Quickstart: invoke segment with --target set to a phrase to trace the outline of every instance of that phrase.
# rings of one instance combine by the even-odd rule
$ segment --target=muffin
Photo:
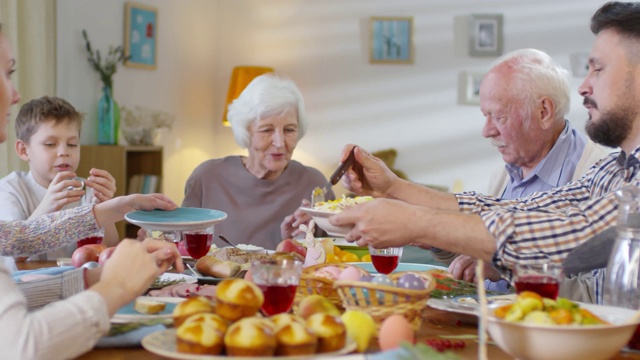
[[[227,356],[273,356],[275,352],[276,348],[275,326],[270,320],[256,317],[245,317],[231,325],[228,329],[224,337],[224,341]]]
[[[232,322],[242,318],[254,316],[258,312],[264,301],[264,296],[261,290],[253,283],[243,279],[227,279],[219,283],[216,292],[216,313],[222,317]]]
[[[307,328],[305,324],[297,321],[292,321],[278,328],[276,335],[276,340],[277,344],[276,349],[276,355],[281,356],[293,356],[310,355],[315,353],[318,343],[318,338],[311,330]]]
[[[224,335],[228,325],[226,320],[215,314],[209,313],[201,313],[189,317],[177,328],[176,335],[176,345],[177,351],[183,353],[216,355],[222,353],[224,345]]]
[[[211,302],[207,298],[199,296],[195,296],[188,299],[176,305],[172,314],[174,325],[175,327],[179,327],[186,319],[192,315],[203,313],[215,313],[215,308]]]
[[[339,316],[335,316],[324,313],[315,313],[306,319],[306,325],[318,338],[318,343],[317,352],[320,353],[337,351],[345,347],[346,341],[346,328],[343,322]]]
[[[305,325],[305,321],[302,317],[295,315],[287,313],[281,313],[271,316],[269,319],[274,323],[276,331],[280,330],[281,327],[290,323],[295,322]]]

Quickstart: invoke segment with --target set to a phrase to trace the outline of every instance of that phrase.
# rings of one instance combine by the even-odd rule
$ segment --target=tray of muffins
[[[306,317],[285,313],[265,317],[259,311],[265,299],[261,289],[253,283],[242,279],[228,279],[219,283],[214,301],[201,297],[192,297],[176,305],[172,313],[173,328],[147,335],[142,341],[142,346],[148,351],[160,356],[175,359],[224,359],[241,356],[245,359],[310,359],[320,356],[331,357],[354,352],[357,346],[347,335],[346,328],[340,317],[324,313],[316,313]]]

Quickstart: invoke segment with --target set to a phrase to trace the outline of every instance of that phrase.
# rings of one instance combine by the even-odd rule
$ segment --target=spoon
[[[227,244],[237,249],[242,250],[238,248],[234,243],[230,242],[227,238],[222,235],[219,235],[219,238]]]

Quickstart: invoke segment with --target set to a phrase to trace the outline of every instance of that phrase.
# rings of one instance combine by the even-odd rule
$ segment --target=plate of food
[[[479,304],[477,295],[465,295],[451,298],[430,298],[427,303],[431,307],[441,310],[455,312],[460,314],[473,316],[473,322],[477,321],[476,316],[479,316]],[[501,295],[494,295],[486,297],[489,305],[501,305],[510,303],[514,301],[516,294],[505,294]]]
[[[178,352],[176,346],[176,329],[168,329],[147,335],[142,340],[142,346],[148,351],[157,355],[173,359],[194,360],[208,359],[209,360],[226,360],[230,358],[225,355],[202,355]],[[332,358],[355,351],[357,346],[354,341],[348,341],[346,345],[339,351],[299,356],[275,356],[253,357],[240,357],[244,360],[292,360],[313,359],[322,355],[323,358]]]
[[[344,196],[341,199],[331,200],[315,203],[312,207],[301,207],[300,209],[304,211],[312,217],[318,227],[324,230],[331,236],[343,237],[351,230],[351,226],[335,226],[330,223],[328,219],[331,216],[342,211],[347,208],[365,202],[373,200],[372,196],[357,196],[352,198]]]
[[[111,323],[126,323],[159,319],[171,319],[173,311],[175,308],[176,304],[185,300],[184,298],[172,297],[155,297],[141,296],[134,301],[126,305],[117,311],[111,319]]]
[[[141,210],[130,212],[125,215],[125,220],[133,224],[145,229],[161,231],[177,231],[194,230],[201,229],[219,223],[227,218],[227,213],[217,210],[198,208],[182,207],[171,211],[158,210],[146,211]]]

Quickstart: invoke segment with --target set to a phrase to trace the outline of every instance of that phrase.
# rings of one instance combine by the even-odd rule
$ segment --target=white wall
[[[494,58],[472,58],[465,55],[466,34],[454,31],[454,20],[473,13],[502,13],[504,17],[504,36],[505,52],[525,47],[533,47],[546,51],[568,69],[570,52],[589,51],[593,38],[588,26],[590,17],[604,1],[586,0],[455,0],[322,0],[180,0],[137,0],[159,8],[158,37],[158,70],[150,71],[120,67],[114,79],[115,97],[123,106],[143,105],[176,114],[178,123],[163,140],[165,151],[164,191],[175,200],[182,202],[184,181],[196,165],[209,158],[244,152],[235,145],[230,129],[220,125],[231,69],[237,65],[269,65],[296,81],[305,97],[311,130],[298,146],[294,158],[330,174],[339,159],[339,152],[346,143],[356,143],[371,151],[394,147],[399,151],[395,166],[417,182],[451,186],[457,180],[462,181],[465,190],[486,190],[490,169],[501,163],[500,156],[479,133],[484,120],[478,106],[457,105],[457,77],[460,70],[485,71]],[[105,49],[111,44],[122,44],[124,0],[58,0],[58,94],[90,114],[83,135],[83,143],[96,143],[95,111],[101,82],[86,62],[80,30],[86,28],[95,48]],[[368,64],[369,20],[370,16],[414,16],[415,63],[411,65]],[[581,130],[587,114],[575,92],[569,119]],[[572,86],[576,90],[581,79],[572,78]]]

